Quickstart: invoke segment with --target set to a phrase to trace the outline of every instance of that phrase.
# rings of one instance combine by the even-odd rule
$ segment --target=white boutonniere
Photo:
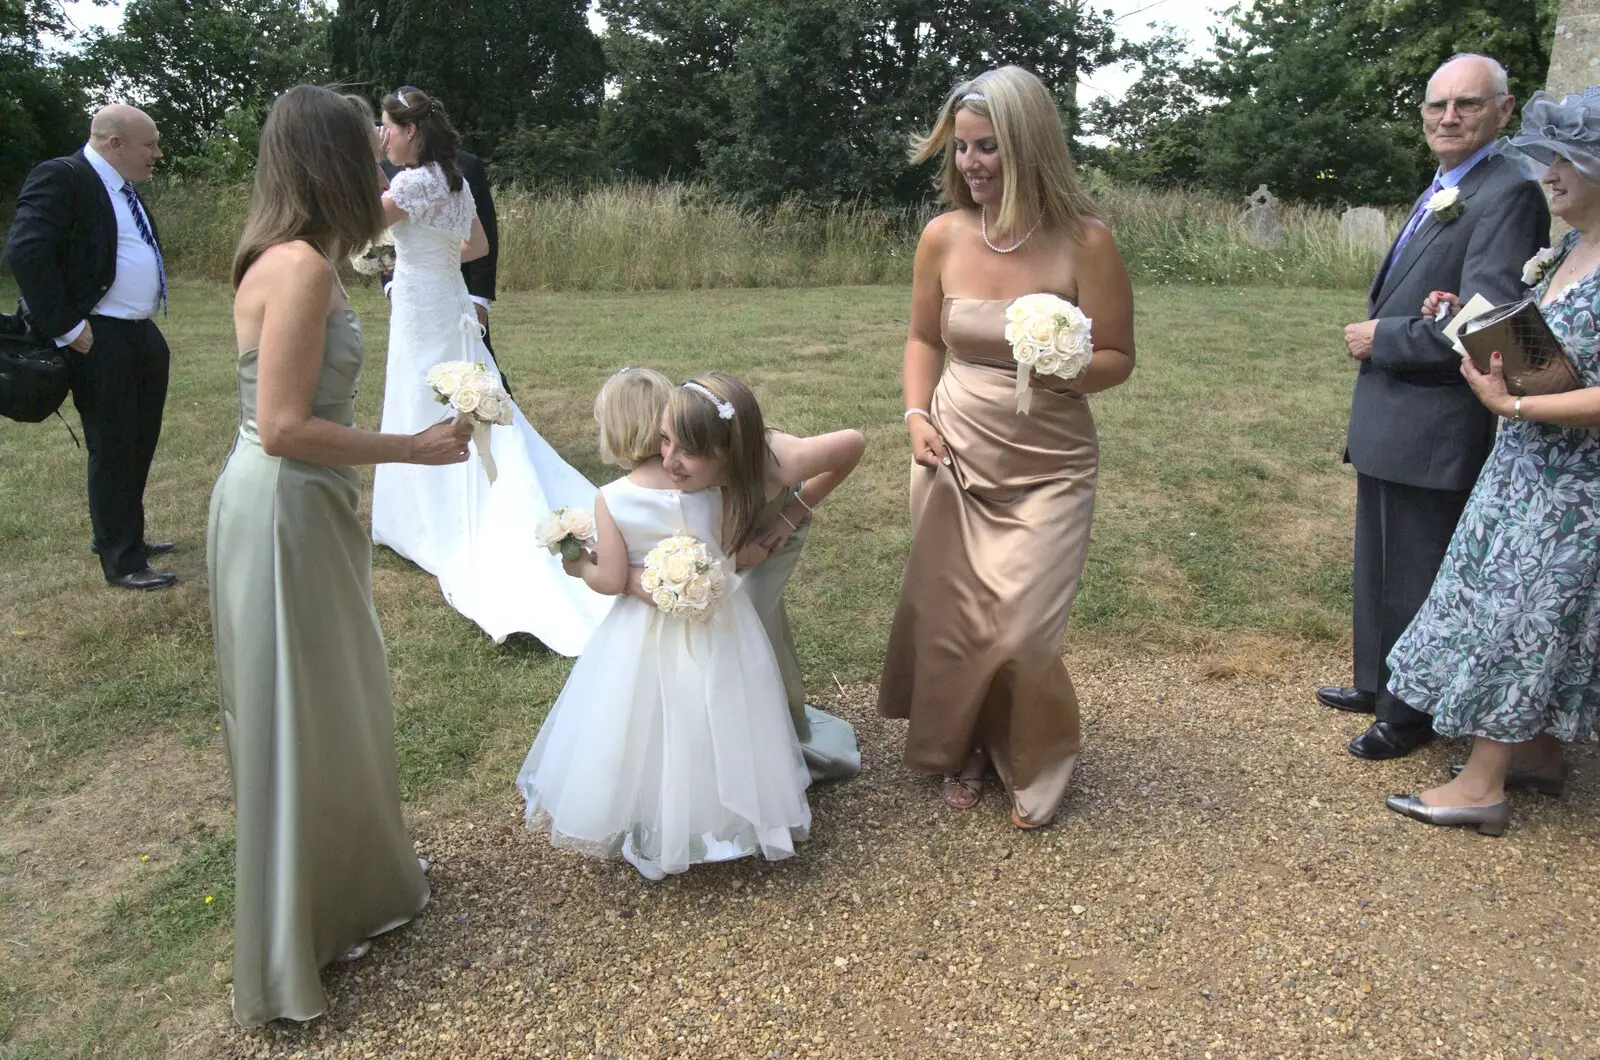
[[[1433,215],[1438,222],[1442,224],[1453,220],[1460,216],[1464,210],[1464,204],[1461,200],[1458,187],[1446,187],[1433,194],[1424,205],[1424,210]]]
[[[1541,282],[1558,256],[1558,251],[1550,246],[1540,250],[1524,263],[1521,276],[1524,284],[1531,287]]]

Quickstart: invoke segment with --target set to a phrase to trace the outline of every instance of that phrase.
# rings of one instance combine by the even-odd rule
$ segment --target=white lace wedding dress
[[[467,463],[436,467],[392,463],[377,465],[372,503],[373,541],[394,550],[437,577],[446,600],[498,642],[515,632],[530,633],[558,653],[577,656],[613,602],[562,571],[559,560],[537,544],[534,535],[538,521],[551,507],[592,505],[596,488],[552,449],[518,409],[510,426],[492,428],[491,449],[499,475],[491,487],[475,445]],[[381,430],[393,433],[415,433],[447,415],[424,380],[427,368],[443,360],[470,360],[486,364],[497,378],[498,369],[484,344],[460,269],[460,245],[470,234],[475,208],[469,187],[451,193],[437,164],[399,171],[387,194],[408,216],[393,226],[397,258],[391,294],[392,307]]]

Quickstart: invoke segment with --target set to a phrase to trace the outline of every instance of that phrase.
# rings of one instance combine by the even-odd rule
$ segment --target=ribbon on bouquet
[[[1032,372],[1031,366],[1027,364],[1017,363],[1015,383],[1016,413],[1025,415],[1029,414],[1031,403],[1031,387],[1030,383]]]
[[[456,424],[469,423],[473,427],[472,444],[476,447],[490,486],[497,480],[497,468],[492,454],[491,441],[491,425],[463,412],[456,417]],[[458,316],[457,327],[465,356],[461,359],[475,363],[482,363],[477,355],[478,345],[487,331],[479,321],[474,308],[468,308]]]

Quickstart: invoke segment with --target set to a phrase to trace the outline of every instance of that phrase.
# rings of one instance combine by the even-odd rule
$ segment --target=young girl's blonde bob
[[[650,369],[629,367],[616,372],[602,387],[594,402],[594,417],[599,429],[599,449],[602,460],[615,466],[630,468],[660,454],[661,425],[673,385],[665,375]]]

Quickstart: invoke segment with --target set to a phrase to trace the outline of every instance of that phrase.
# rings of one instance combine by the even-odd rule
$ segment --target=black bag
[[[19,306],[17,315],[0,314],[0,415],[23,422],[38,423],[57,413],[70,391],[70,370],[65,350],[55,346],[49,339],[39,337],[31,331]]]

